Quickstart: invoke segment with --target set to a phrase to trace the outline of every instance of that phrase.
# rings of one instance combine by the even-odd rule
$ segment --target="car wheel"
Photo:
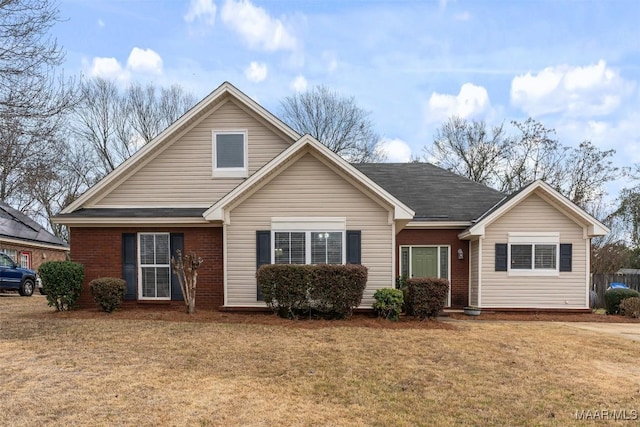
[[[32,296],[32,295],[34,291],[34,283],[31,279],[28,279],[24,280],[20,287],[19,292],[21,296]]]

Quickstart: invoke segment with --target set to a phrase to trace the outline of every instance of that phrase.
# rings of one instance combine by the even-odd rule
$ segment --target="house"
[[[65,260],[70,247],[65,242],[49,232],[43,227],[19,211],[0,200],[0,252],[7,254],[22,267],[37,270],[44,261],[58,261]]]
[[[447,304],[453,308],[469,305],[499,309],[587,310],[590,238],[607,233],[608,229],[542,182],[535,182],[510,197],[429,164],[349,164],[309,135],[300,136],[264,108],[229,83],[224,83],[143,148],[61,212],[54,220],[70,227],[71,259],[85,265],[86,282],[101,276],[123,277],[127,282],[126,299],[139,304],[169,304],[183,299],[178,284],[170,269],[170,255],[178,249],[194,251],[206,260],[199,270],[197,306],[203,308],[230,310],[258,310],[265,308],[254,277],[257,267],[270,263],[362,263],[368,267],[369,276],[361,307],[371,307],[375,290],[394,286],[397,275],[446,277],[452,284]],[[79,303],[91,306],[90,294],[85,291]]]

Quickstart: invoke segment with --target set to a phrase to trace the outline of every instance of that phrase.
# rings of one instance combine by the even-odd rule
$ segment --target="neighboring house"
[[[375,290],[394,286],[397,275],[444,277],[452,284],[447,306],[456,307],[471,305],[500,309],[588,309],[589,239],[608,233],[608,229],[542,182],[535,182],[510,197],[429,164],[349,164],[309,135],[301,136],[229,83],[224,83],[166,130],[65,209],[54,220],[70,227],[71,259],[85,265],[86,282],[101,276],[123,277],[127,282],[126,299],[143,304],[166,304],[183,299],[178,284],[171,273],[170,256],[178,249],[195,252],[205,260],[199,270],[197,306],[204,309],[265,309],[254,275],[260,265],[271,263],[361,263],[368,267],[369,277],[361,307],[371,307]],[[90,292],[84,292],[80,304],[91,305]]]
[[[0,252],[7,254],[22,267],[37,270],[44,261],[58,261],[65,260],[70,247],[65,242],[49,232],[43,227],[19,211],[0,201]]]

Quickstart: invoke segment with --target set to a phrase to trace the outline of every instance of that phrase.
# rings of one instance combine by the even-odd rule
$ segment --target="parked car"
[[[6,254],[0,253],[0,290],[5,291],[7,290],[18,291],[21,296],[31,296],[33,293],[36,287],[40,287],[40,281],[35,271],[30,269],[20,267],[8,256]]]

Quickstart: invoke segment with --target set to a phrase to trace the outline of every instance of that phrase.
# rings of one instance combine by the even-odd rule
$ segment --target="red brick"
[[[85,308],[95,307],[87,284],[95,278],[104,277],[122,277],[122,233],[157,232],[184,233],[184,251],[193,251],[205,260],[198,271],[196,302],[196,308],[214,310],[223,305],[224,298],[223,279],[223,263],[222,228],[218,227],[205,228],[201,227],[157,227],[149,228],[115,227],[104,228],[72,227],[70,231],[71,260],[83,264],[85,268],[85,280],[83,284],[83,291],[79,301],[80,307]],[[140,301],[136,304],[148,304]]]

